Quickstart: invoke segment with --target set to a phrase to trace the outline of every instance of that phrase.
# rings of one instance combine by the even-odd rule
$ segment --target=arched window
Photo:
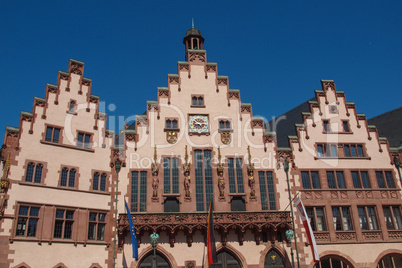
[[[70,105],[69,110],[70,113],[74,113],[75,111],[75,103],[76,105],[75,101],[70,101]]]
[[[192,104],[193,106],[197,106],[197,98],[195,95],[192,99]]]
[[[353,268],[353,267],[349,262],[342,258],[338,256],[327,256],[322,258],[321,257],[320,262],[319,262],[315,264],[314,268],[321,268],[332,267],[349,268]]]
[[[95,174],[94,172],[93,181],[93,190],[98,190],[99,181],[99,177],[100,175],[97,171]]]
[[[75,169],[71,169],[70,172],[69,177],[69,181],[68,186],[70,187],[74,187],[75,185],[75,177],[76,171]]]
[[[173,129],[177,129],[178,127],[177,120],[173,120],[172,123],[172,127]]]
[[[204,105],[203,98],[204,97],[198,97],[198,106],[203,106]]]
[[[225,128],[225,122],[224,121],[220,121],[219,125],[220,123],[219,127],[221,130]]]
[[[239,268],[241,267],[239,260],[231,253],[228,251],[225,250],[221,251],[217,254],[218,262],[215,264],[209,266],[209,267],[214,268],[222,267]]]
[[[32,182],[34,170],[34,166],[35,167],[34,163],[30,162],[29,164],[28,162],[26,177],[26,182]]]
[[[166,120],[166,127],[167,129],[171,129],[172,128],[172,124],[171,120]]]
[[[376,268],[395,268],[402,267],[402,255],[398,254],[391,254],[384,256],[379,262]]]
[[[198,49],[198,39],[193,39],[193,49]]]
[[[67,187],[75,187],[75,180],[76,170],[74,169],[69,169],[65,167],[62,170],[61,175],[60,186]],[[67,184],[68,182],[68,186]]]
[[[101,176],[100,187],[100,191],[106,191],[106,181],[107,175],[104,173],[103,172]]]
[[[226,121],[226,129],[230,129],[230,121]]]
[[[42,163],[41,165],[40,163],[35,165],[35,163],[31,162],[27,164],[27,170],[25,180],[27,182],[41,183],[41,179],[43,167]]]
[[[265,259],[264,263],[264,267],[280,268],[285,267],[285,265],[284,261],[277,251],[271,249],[266,256]]]
[[[156,252],[156,267],[159,268],[170,268],[171,266],[167,259],[162,255],[158,252]],[[139,268],[148,268],[153,267],[153,252],[149,254],[148,254],[144,259],[140,261]]]

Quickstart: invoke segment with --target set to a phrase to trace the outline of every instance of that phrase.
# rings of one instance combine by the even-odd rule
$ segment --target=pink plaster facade
[[[316,100],[310,102],[310,110],[303,112],[304,124],[296,125],[298,135],[289,137],[290,148],[278,148],[275,133],[266,131],[263,118],[253,117],[251,104],[241,102],[240,91],[229,87],[229,78],[218,74],[218,64],[207,62],[206,50],[202,50],[204,40],[198,30],[191,28],[184,39],[186,60],[178,63],[178,74],[168,74],[167,87],[157,88],[157,101],[147,101],[145,114],[136,116],[135,122],[116,135],[106,128],[107,115],[99,112],[99,97],[91,94],[91,80],[83,77],[84,63],[70,59],[68,72],[59,72],[57,85],[47,84],[45,98],[35,98],[32,113],[22,112],[18,128],[7,128],[1,155],[5,167],[2,178],[0,230],[1,267],[112,267],[116,255],[116,267],[141,267],[153,251],[149,235],[154,232],[161,235],[155,251],[171,267],[203,267],[206,229],[206,210],[212,195],[215,206],[217,252],[240,267],[267,267],[276,263],[280,267],[291,267],[293,250],[296,263],[296,244],[301,267],[314,267],[311,252],[300,218],[295,214],[297,244],[286,239],[285,231],[292,228],[284,159],[290,162],[289,174],[292,197],[299,195],[308,209],[322,208],[325,228],[315,232],[320,258],[332,258],[352,267],[375,267],[386,256],[402,257],[402,231],[387,229],[383,208],[401,209],[400,180],[391,156],[401,156],[390,148],[386,140],[379,137],[375,128],[367,125],[366,116],[357,113],[354,104],[346,101],[344,92],[336,91],[334,81],[322,80],[323,89],[316,92]],[[136,228],[139,250],[139,261],[132,259],[127,217],[123,200],[129,203]],[[352,230],[338,231],[333,224],[333,207],[350,207]],[[361,230],[358,207],[374,207],[377,226],[374,230]],[[371,188],[355,189],[351,172],[368,171]],[[343,172],[345,187],[330,188],[326,175],[328,171]],[[319,187],[304,188],[302,172],[316,171],[319,175]],[[375,172],[391,173],[394,185],[379,189]],[[117,178],[115,164],[118,159],[123,163],[118,176],[117,230],[114,225]],[[362,146],[355,157],[344,155],[344,146]],[[335,145],[336,153],[319,155],[318,146]],[[165,161],[177,162],[177,168],[164,166]],[[115,249],[113,238],[116,230],[118,241]],[[58,138],[54,139],[56,129],[60,131]],[[325,132],[324,121],[329,127]],[[89,230],[95,225],[94,234]],[[349,128],[345,132],[344,121]],[[35,178],[39,168],[41,175]]]

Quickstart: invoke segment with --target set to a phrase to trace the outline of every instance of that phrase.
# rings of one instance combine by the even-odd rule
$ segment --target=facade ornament
[[[152,184],[153,190],[153,194],[152,199],[154,200],[158,200],[158,194],[157,192],[159,184],[158,174],[159,172],[159,167],[157,163],[157,149],[155,144],[154,151],[154,163],[152,163],[152,172],[153,180]]]
[[[221,156],[220,147],[218,147],[218,157],[219,161],[217,169],[218,177],[218,183],[219,195],[219,199],[220,201],[224,201],[225,200],[224,191],[225,187],[224,176],[223,178],[224,172],[224,168],[222,163],[221,162]]]
[[[4,216],[4,212],[7,202],[6,194],[9,186],[9,181],[8,176],[10,164],[10,158],[11,152],[8,152],[8,155],[5,164],[4,169],[3,176],[0,181],[1,192],[0,193],[0,218]]]
[[[247,167],[247,171],[249,179],[249,184],[251,192],[250,193],[250,198],[251,200],[255,200],[256,198],[255,191],[255,187],[254,170],[254,166],[251,162],[251,158],[250,147],[249,145],[247,149],[248,151],[248,158],[249,162]]]
[[[166,132],[166,139],[169,144],[173,144],[177,142],[178,138],[178,131],[170,130]]]
[[[226,145],[229,144],[230,144],[231,140],[231,132],[229,131],[222,131],[221,134],[221,142]]]
[[[191,200],[190,193],[190,185],[191,181],[190,174],[190,166],[191,166],[188,162],[188,157],[187,144],[185,147],[185,163],[183,167],[184,179],[185,198],[185,200],[189,201]]]

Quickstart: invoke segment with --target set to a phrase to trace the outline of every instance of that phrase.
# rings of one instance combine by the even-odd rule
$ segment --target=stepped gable
[[[379,135],[382,137],[386,137],[389,143],[390,147],[398,147],[402,146],[402,107],[393,110],[374,117],[370,119],[368,119],[368,123],[377,127]]]

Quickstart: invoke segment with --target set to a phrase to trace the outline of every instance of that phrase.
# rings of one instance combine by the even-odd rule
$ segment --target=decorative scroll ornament
[[[154,163],[152,163],[152,172],[153,180],[152,184],[153,190],[153,199],[157,199],[158,197],[157,188],[158,190],[159,181],[158,177],[159,167],[157,163],[157,149],[155,144],[154,151]]]
[[[218,179],[219,198],[220,199],[224,200],[225,198],[224,194],[225,184],[223,176],[224,172],[224,168],[222,163],[221,162],[221,156],[220,147],[218,147],[218,155],[219,163],[217,167]]]
[[[186,200],[190,200],[190,185],[191,181],[190,176],[190,164],[188,163],[188,159],[187,144],[185,147],[185,163],[183,167],[184,178],[184,182],[185,196]]]
[[[254,170],[254,166],[251,162],[251,159],[250,146],[248,146],[248,153],[249,163],[247,167],[247,171],[249,178],[249,184],[251,192],[250,193],[250,197],[251,199],[255,199],[256,198],[255,193],[255,187]]]
[[[230,144],[231,140],[231,132],[229,131],[225,131],[221,132],[221,139],[222,143],[226,145],[229,144]]]
[[[169,144],[173,144],[177,142],[178,138],[178,131],[172,131],[170,130],[166,132],[166,139]]]

